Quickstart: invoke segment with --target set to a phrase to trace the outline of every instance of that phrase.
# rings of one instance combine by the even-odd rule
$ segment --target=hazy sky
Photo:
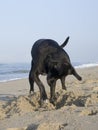
[[[65,40],[67,36],[71,36],[69,42],[65,48],[64,48],[68,53],[70,57],[72,62],[98,62],[98,0],[0,0],[0,63],[5,62],[30,62],[31,60],[31,53],[30,55],[31,48],[33,44],[37,39],[44,38],[50,38],[55,40],[60,44]]]

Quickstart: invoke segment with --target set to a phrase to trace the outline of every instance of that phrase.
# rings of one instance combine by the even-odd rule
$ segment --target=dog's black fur
[[[30,94],[32,90],[34,93],[34,83],[35,81],[40,90],[40,98],[41,100],[45,100],[47,99],[47,95],[43,84],[39,78],[39,75],[47,75],[47,83],[49,84],[50,88],[50,100],[53,104],[55,96],[55,90],[56,82],[59,78],[60,79],[62,84],[62,88],[66,90],[65,81],[65,77],[70,74],[72,74],[79,80],[83,79],[77,74],[77,73],[71,63],[68,54],[64,51],[63,47],[66,46],[67,43],[69,39],[69,37],[68,36],[64,43],[63,43],[60,47],[56,41],[49,39],[41,39],[35,42],[33,46],[31,51],[32,59],[31,69],[29,74],[30,90]]]

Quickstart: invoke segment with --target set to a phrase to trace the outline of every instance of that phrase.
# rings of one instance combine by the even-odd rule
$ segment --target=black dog
[[[47,95],[43,84],[40,80],[39,77],[40,73],[42,75],[47,75],[47,83],[49,84],[50,88],[50,102],[54,103],[55,94],[55,90],[56,82],[59,78],[60,79],[62,84],[62,88],[66,90],[65,82],[65,78],[68,74],[72,74],[79,80],[83,79],[77,74],[77,73],[74,68],[71,64],[70,59],[68,55],[63,49],[63,48],[67,43],[69,39],[69,36],[65,41],[60,47],[57,42],[53,40],[49,39],[41,39],[35,42],[33,46],[31,51],[32,59],[31,69],[29,74],[30,90],[30,94],[32,90],[34,93],[34,83],[35,81],[40,90],[40,100],[42,100],[42,101],[47,99]]]

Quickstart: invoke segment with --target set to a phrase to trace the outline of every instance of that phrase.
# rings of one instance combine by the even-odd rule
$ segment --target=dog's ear
[[[64,64],[65,68],[66,67],[68,75],[69,73],[70,75],[72,71],[70,63],[66,62]]]

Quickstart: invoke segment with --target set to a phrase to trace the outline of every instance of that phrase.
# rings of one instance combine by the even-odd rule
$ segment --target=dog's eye
[[[54,68],[57,68],[57,65],[54,65]]]

